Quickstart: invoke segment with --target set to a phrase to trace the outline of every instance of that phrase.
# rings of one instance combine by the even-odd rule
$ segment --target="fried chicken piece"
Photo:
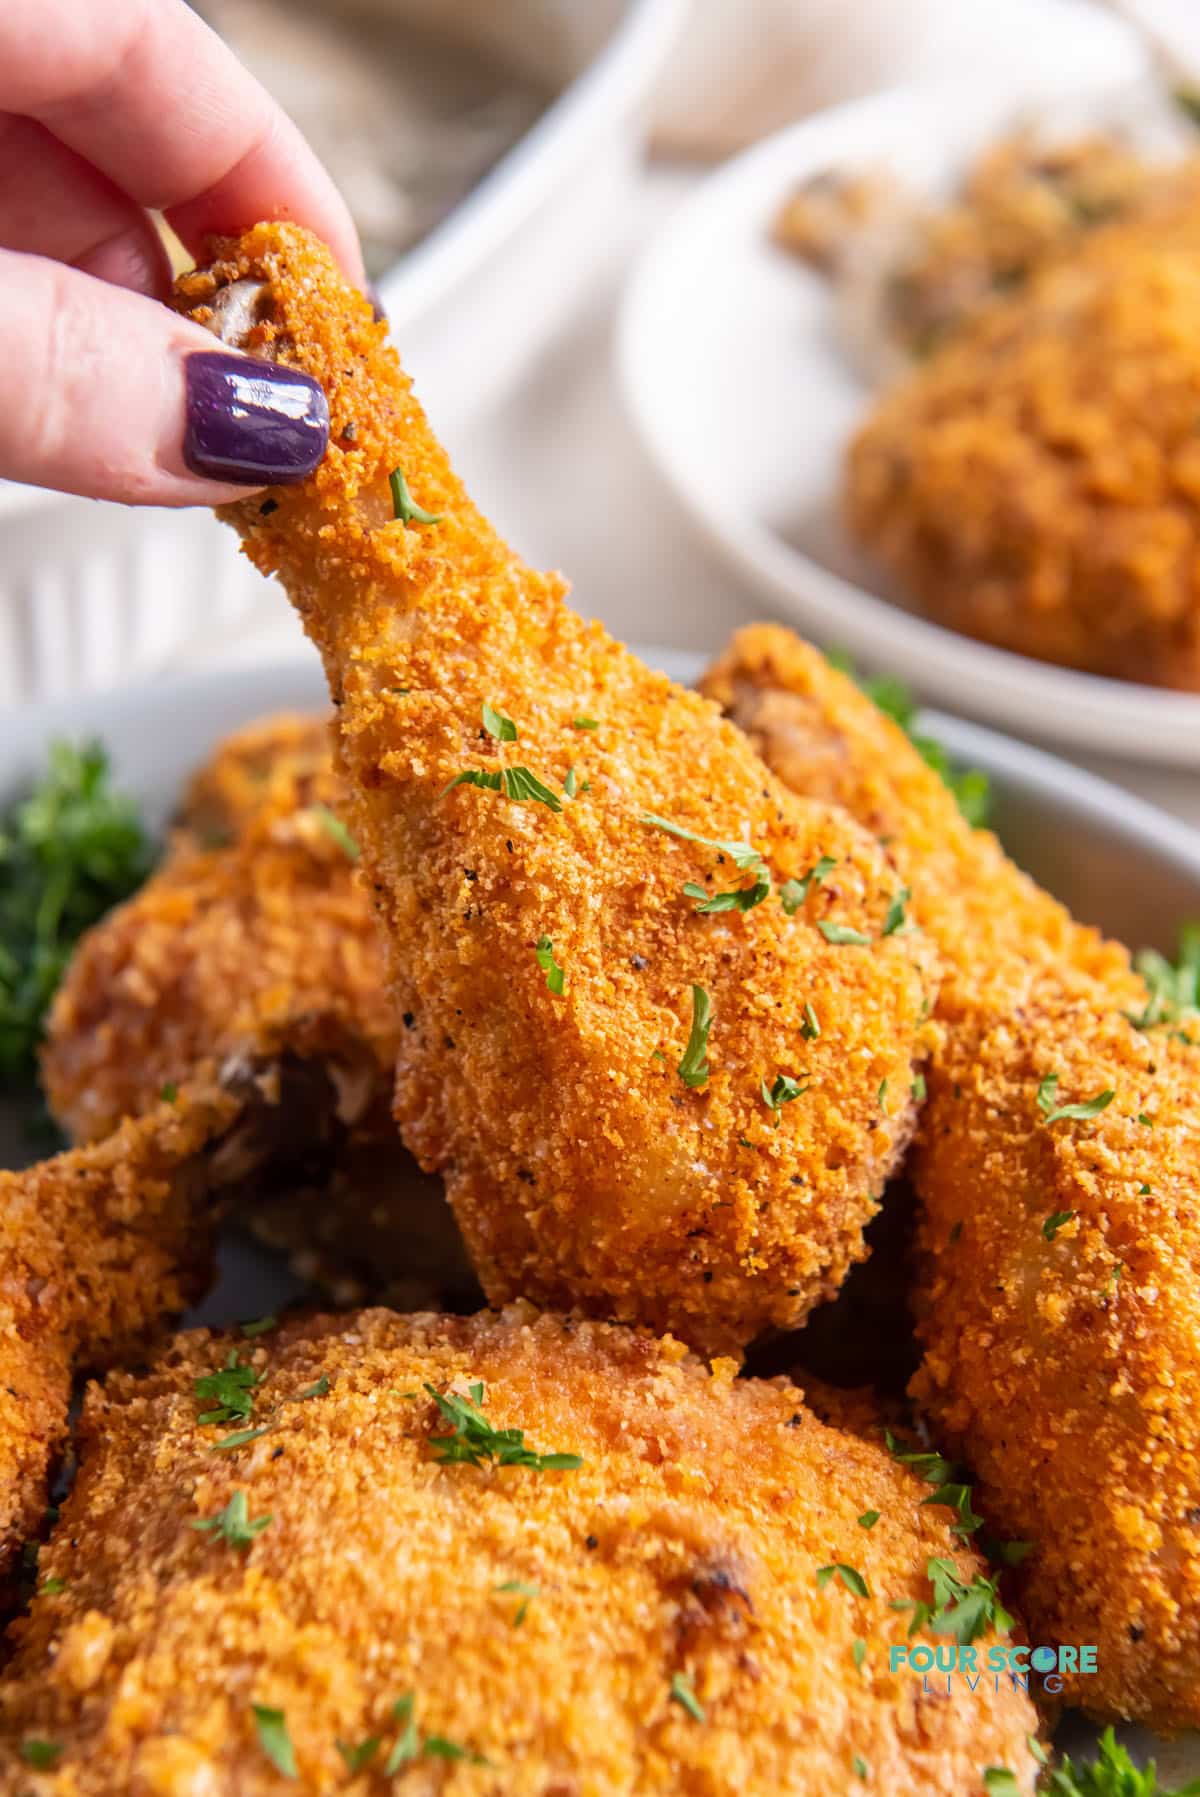
[[[26,1791],[30,1742],[57,1749],[37,1789],[80,1797],[126,1789],[141,1797],[375,1790],[401,1764],[406,1789],[535,1797],[826,1795],[866,1778],[891,1797],[981,1794],[984,1768],[1007,1766],[1022,1793],[1034,1789],[1033,1705],[1005,1682],[970,1704],[931,1700],[912,1671],[889,1672],[889,1643],[904,1641],[908,1620],[890,1604],[927,1597],[926,1561],[944,1555],[968,1583],[980,1566],[948,1533],[945,1513],[920,1505],[926,1488],[879,1447],[829,1429],[803,1410],[794,1386],[733,1379],[729,1360],[708,1369],[671,1340],[519,1308],[464,1320],[377,1312],[291,1325],[248,1342],[197,1332],[179,1338],[145,1377],[115,1376],[84,1403],[80,1474],[42,1563],[57,1583],[13,1629],[14,1654],[0,1697],[0,1792]],[[196,1385],[233,1356],[250,1372],[250,1416],[237,1423],[201,1423],[208,1399]],[[495,1464],[499,1431],[515,1431],[527,1463]],[[231,1451],[212,1451],[232,1427],[266,1431]],[[528,1464],[540,1455],[581,1456],[580,1466]],[[881,1516],[869,1532],[856,1521],[870,1506]],[[855,1577],[818,1576],[841,1564]]]
[[[246,830],[254,830],[266,813],[272,820],[272,832],[280,819],[293,819],[298,812],[317,808],[337,812],[340,794],[333,771],[329,725],[326,718],[294,713],[281,713],[259,719],[224,738],[208,762],[198,769],[187,785],[177,813],[177,825],[201,847],[227,846]]]
[[[244,1165],[243,1103],[230,1092],[200,1088],[124,1127],[101,1145],[65,1153],[20,1173],[0,1171],[0,1584],[11,1575],[15,1556],[45,1509],[48,1471],[65,1441],[72,1375],[77,1366],[100,1368],[141,1348],[157,1326],[200,1294],[207,1274],[215,1196]]]
[[[1098,1645],[1099,1673],[1068,1681],[1067,1696],[1093,1713],[1171,1728],[1200,1724],[1200,1051],[1167,1026],[1142,1028],[1148,997],[1124,950],[1079,924],[1006,860],[992,836],[967,827],[947,789],[893,724],[812,649],[781,629],[743,631],[704,682],[785,781],[847,804],[870,829],[885,831],[912,896],[911,915],[937,942],[947,966],[935,1019],[941,1026],[912,1171],[923,1208],[917,1300],[925,1358],[912,1388],[942,1445],[965,1456],[977,1480],[976,1503],[996,1532],[1036,1544],[1018,1576],[1019,1601],[1035,1642]]]
[[[322,380],[334,426],[326,461],[306,483],[227,508],[257,566],[279,574],[323,655],[334,698],[347,812],[388,943],[395,1008],[415,1019],[400,1041],[395,1115],[420,1164],[441,1172],[484,1288],[495,1302],[518,1294],[671,1328],[704,1346],[737,1348],[769,1324],[795,1324],[862,1253],[862,1227],[913,1126],[910,1088],[934,966],[921,940],[881,934],[897,881],[887,858],[844,816],[790,797],[707,703],[643,668],[625,649],[566,609],[561,580],[527,569],[473,508],[411,395],[385,333],[318,243],[296,228],[266,224],[223,246],[213,269],[182,279],[182,304],[258,356],[274,356]],[[684,884],[715,892],[808,876],[824,855],[837,867],[789,916],[775,894],[755,906],[701,917]],[[805,1028],[807,1004],[822,1020],[820,1037]]]

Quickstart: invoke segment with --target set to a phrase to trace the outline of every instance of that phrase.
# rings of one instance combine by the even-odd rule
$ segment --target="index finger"
[[[110,0],[102,7],[71,0],[6,0],[0,11],[0,110],[32,116],[106,175],[141,206],[163,211],[190,252],[199,255],[208,232],[234,233],[262,219],[289,219],[309,227],[330,245],[350,279],[361,286],[365,278],[357,235],[345,203],[296,126],[218,38],[182,0]]]

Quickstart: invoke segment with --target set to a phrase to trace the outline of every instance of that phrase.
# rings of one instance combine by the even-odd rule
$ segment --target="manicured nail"
[[[186,358],[186,421],[183,458],[190,471],[208,478],[254,487],[301,481],[315,469],[323,457],[329,436],[329,410],[321,385],[303,373],[268,362],[220,353],[196,352]]]

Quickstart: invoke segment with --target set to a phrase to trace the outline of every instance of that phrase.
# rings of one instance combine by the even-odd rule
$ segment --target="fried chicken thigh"
[[[735,1380],[729,1360],[708,1369],[671,1340],[518,1308],[468,1319],[367,1313],[289,1325],[249,1340],[195,1333],[177,1339],[145,1376],[119,1375],[89,1392],[82,1419],[81,1472],[41,1563],[53,1583],[13,1631],[15,1652],[0,1697],[0,1792],[29,1790],[31,1758],[46,1766],[35,1788],[72,1797],[197,1797],[391,1788],[511,1797],[820,1797],[868,1785],[892,1797],[982,1797],[985,1769],[1006,1767],[1015,1792],[1033,1792],[1035,1710],[1006,1678],[968,1702],[937,1701],[911,1669],[889,1670],[889,1645],[905,1640],[908,1605],[928,1597],[927,1561],[944,1557],[965,1583],[980,1572],[915,1477],[880,1448],[817,1422],[788,1383]],[[225,1375],[245,1415],[213,1419],[213,1379]]]
[[[940,949],[947,969],[934,1019],[939,1029],[912,1171],[923,1209],[917,1301],[924,1359],[913,1388],[941,1443],[964,1454],[977,1480],[976,1503],[996,1532],[1034,1544],[1018,1577],[1021,1608],[1035,1642],[1097,1645],[1099,1673],[1068,1681],[1068,1697],[1097,1715],[1136,1718],[1164,1728],[1200,1725],[1200,1050],[1167,1022],[1154,1026],[1146,989],[1123,949],[1081,925],[1007,861],[992,836],[968,827],[949,792],[895,725],[809,647],[782,629],[760,627],[742,633],[703,683],[789,786],[845,804],[870,830],[885,834],[912,894],[911,913]]]
[[[523,565],[475,510],[426,424],[380,326],[319,244],[297,228],[267,224],[221,246],[213,268],[182,279],[180,305],[249,350],[314,374],[328,394],[333,430],[326,461],[306,483],[226,508],[256,565],[279,575],[323,656],[335,704],[346,810],[385,935],[396,1011],[414,1019],[400,1041],[395,1114],[418,1161],[441,1173],[486,1291],[495,1302],[518,1295],[672,1328],[704,1347],[737,1348],[769,1325],[795,1325],[861,1255],[862,1228],[912,1129],[921,1021],[937,979],[927,942],[885,928],[898,880],[885,854],[844,814],[790,796],[706,701],[676,688],[565,606],[563,582]],[[727,890],[739,894],[703,915],[698,905]]]

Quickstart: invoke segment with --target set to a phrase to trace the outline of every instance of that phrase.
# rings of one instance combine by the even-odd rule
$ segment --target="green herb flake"
[[[780,899],[786,915],[791,916],[804,904],[810,890],[815,886],[820,885],[837,864],[835,858],[823,854],[808,873],[800,879],[789,879],[780,886]]]
[[[248,1444],[270,1433],[270,1424],[262,1427],[235,1432],[210,1446],[209,1452],[231,1451]]]
[[[330,1389],[330,1381],[327,1375],[322,1374],[315,1382],[296,1394],[296,1401],[312,1400],[327,1395]]]
[[[868,1782],[870,1775],[869,1764],[861,1754],[856,1753],[853,1758],[853,1767],[855,1774],[861,1782]]]
[[[1019,1797],[1020,1788],[1015,1775],[1006,1768],[988,1767],[983,1774],[984,1788],[989,1797]]]
[[[1064,1105],[1057,1105],[1057,1094],[1060,1076],[1055,1072],[1045,1076],[1039,1084],[1037,1092],[1037,1104],[1047,1126],[1061,1120],[1086,1120],[1098,1116],[1111,1104],[1115,1096],[1115,1091],[1106,1089],[1091,1099],[1082,1102]]]
[[[1145,1112],[1138,1113],[1138,1123],[1143,1126],[1152,1129],[1154,1126],[1154,1119]],[[1111,1098],[1112,1094],[1107,1095]]]
[[[572,721],[573,728],[583,731],[591,731],[599,728],[599,721],[586,716],[576,716]]]
[[[1055,1212],[1046,1219],[1042,1226],[1042,1232],[1045,1239],[1049,1242],[1053,1242],[1062,1226],[1071,1220],[1076,1215],[1073,1210]]]
[[[774,1116],[776,1127],[779,1127],[781,1107],[803,1096],[810,1088],[790,1076],[779,1074],[769,1088],[765,1079],[760,1082],[761,1095],[764,1103]]]
[[[406,526],[413,523],[433,525],[441,522],[446,514],[432,514],[416,504],[409,492],[406,479],[401,469],[397,467],[389,474],[389,485],[392,499],[394,520],[400,521]]]
[[[1200,1797],[1200,1778],[1171,1790],[1159,1785],[1155,1762],[1150,1761],[1143,1770],[1135,1765],[1124,1745],[1118,1742],[1111,1724],[1098,1739],[1096,1759],[1087,1763],[1077,1763],[1068,1755],[1064,1755],[1060,1765],[1046,1774],[1044,1789],[1045,1797]]]
[[[747,912],[755,908],[769,896],[771,889],[769,880],[762,879],[745,888],[722,891],[710,896],[704,887],[695,882],[686,882],[683,888],[684,895],[698,901],[695,908],[698,914],[718,914],[732,911]]]
[[[562,996],[565,985],[565,970],[555,959],[552,940],[549,936],[542,935],[536,944],[535,953],[538,964],[544,974],[546,986],[554,996]]]
[[[513,720],[492,707],[488,702],[484,701],[482,705],[482,721],[485,729],[492,738],[500,742],[516,742],[519,738],[519,732]]]
[[[1013,1619],[1001,1604],[996,1582],[978,1574],[967,1584],[961,1579],[952,1561],[933,1557],[927,1562],[926,1573],[932,1586],[932,1601],[896,1600],[889,1606],[895,1611],[913,1611],[909,1632],[910,1636],[923,1628],[953,1636],[960,1645],[968,1645],[992,1629],[1003,1632],[1011,1628]]]
[[[693,1010],[691,1029],[686,1047],[677,1069],[680,1078],[690,1089],[700,1089],[707,1083],[709,1076],[707,1056],[708,1042],[713,1020],[713,1007],[708,994],[701,986],[693,985],[691,989]]]
[[[189,1525],[195,1531],[217,1533],[229,1546],[246,1551],[253,1542],[272,1522],[273,1516],[268,1514],[253,1520],[249,1519],[247,1497],[243,1491],[237,1490],[232,1494],[225,1507],[213,1517],[192,1520]]]
[[[766,877],[766,869],[761,854],[750,845],[744,843],[707,838],[651,813],[642,813],[638,820],[644,825],[655,828],[683,840],[711,848],[730,858],[739,872],[752,874],[759,878]]]
[[[916,729],[917,707],[908,689],[894,677],[859,677],[848,656],[832,652],[828,657],[831,664],[852,679],[873,703],[904,731],[925,763],[935,771],[952,793],[965,820],[974,827],[986,824],[990,805],[990,789],[987,775],[980,770],[955,768],[943,744]]]
[[[413,1715],[414,1701],[412,1694],[407,1694],[396,1701],[392,1711],[393,1720],[400,1726],[401,1731],[389,1753],[383,1769],[385,1776],[391,1776],[403,1765],[414,1761],[420,1755],[420,1740]]]
[[[910,888],[903,887],[892,900],[887,911],[881,934],[885,938],[898,932],[906,922],[906,906],[911,896]]]
[[[243,1337],[250,1339],[255,1338],[271,1331],[277,1326],[278,1318],[272,1314],[258,1319],[245,1322],[240,1325],[240,1330]]]
[[[564,781],[564,791],[567,797],[574,799],[579,791],[579,784],[574,766],[568,768]]]
[[[852,1647],[852,1658],[856,1669],[861,1670],[866,1658],[867,1650],[867,1642],[861,1638],[856,1638]]]
[[[49,1770],[55,1767],[64,1750],[61,1744],[44,1739],[26,1739],[20,1746],[20,1756],[25,1763],[38,1770]]]
[[[175,1082],[167,1082],[160,1088],[159,1097],[161,1102],[174,1105],[178,1096],[178,1088]]]
[[[811,1002],[806,1001],[803,1011],[803,1020],[800,1033],[803,1040],[814,1040],[819,1039],[821,1032],[818,1016]]]
[[[912,1081],[910,1089],[913,1102],[922,1103],[927,1099],[927,1084],[924,1074],[918,1073]]]
[[[430,1436],[430,1445],[439,1464],[463,1463],[478,1466],[490,1461],[505,1466],[520,1466],[539,1471],[576,1469],[584,1464],[581,1456],[570,1453],[538,1454],[526,1446],[523,1431],[515,1428],[497,1430],[483,1413],[485,1389],[481,1382],[470,1384],[468,1397],[438,1390],[426,1382],[425,1389],[434,1400],[444,1420],[451,1425],[452,1433]]]
[[[691,1679],[687,1674],[676,1672],[672,1678],[670,1688],[670,1699],[681,1706],[694,1721],[703,1724],[706,1720],[706,1712],[697,1697]]]
[[[231,1350],[223,1367],[214,1373],[197,1378],[194,1382],[195,1396],[200,1400],[214,1400],[214,1408],[199,1413],[198,1422],[207,1425],[247,1419],[252,1415],[255,1398],[255,1389],[261,1381],[251,1365],[240,1363],[236,1350]]]
[[[826,941],[834,945],[845,945],[868,946],[871,938],[861,932],[847,926],[843,926],[823,918],[816,925]]]
[[[877,1098],[878,1108],[886,1113],[886,1103],[888,1088],[888,1081],[886,1078],[882,1080],[878,1089]]]
[[[281,1775],[290,1779],[298,1778],[298,1770],[284,1710],[254,1703],[252,1707],[260,1748]]]
[[[376,1756],[382,1743],[380,1737],[368,1737],[354,1746],[339,1739],[335,1743],[336,1747],[351,1774],[355,1774],[366,1769]]]
[[[816,1576],[818,1587],[823,1589],[835,1575],[840,1578],[845,1587],[855,1595],[862,1598],[868,1598],[870,1594],[867,1582],[861,1573],[853,1567],[842,1563],[832,1563],[818,1569]]]
[[[49,1596],[61,1594],[68,1588],[65,1580],[59,1577],[52,1577],[44,1580],[39,1589],[39,1595]]]
[[[1148,988],[1147,1003],[1140,1012],[1124,1014],[1136,1029],[1143,1031],[1170,1025],[1173,1033],[1186,1043],[1193,1043],[1196,1037],[1176,1027],[1192,1019],[1200,1020],[1200,920],[1185,925],[1180,932],[1177,960],[1173,962],[1156,950],[1144,949],[1135,954],[1134,965]]]
[[[96,742],[78,747],[58,740],[49,749],[47,770],[27,798],[0,811],[0,1087],[23,1090],[33,1083],[44,1018],[77,941],[83,933],[142,885],[153,863],[152,847],[133,801],[112,789],[107,754]]]
[[[310,807],[310,815],[351,861],[357,861],[360,857],[359,845],[349,830],[336,813],[324,804],[317,804]]]
[[[448,783],[440,796],[444,797],[456,787],[464,785],[501,793],[514,803],[533,802],[544,804],[554,813],[560,814],[564,808],[558,797],[523,765],[493,771],[474,769],[463,771]]]
[[[872,1509],[865,1512],[857,1518],[859,1526],[870,1531],[880,1519],[881,1513],[877,1510]]]
[[[530,1602],[541,1595],[539,1586],[518,1580],[510,1580],[492,1588],[497,1595],[518,1595],[522,1600],[513,1616],[513,1627],[521,1628],[526,1618]]]

